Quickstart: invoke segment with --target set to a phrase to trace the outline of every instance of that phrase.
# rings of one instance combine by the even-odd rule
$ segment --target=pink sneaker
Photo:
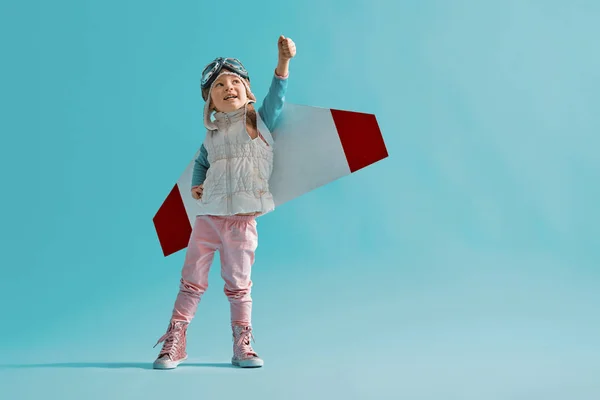
[[[251,326],[239,326],[235,325],[232,326],[234,342],[232,364],[239,367],[246,368],[262,367],[264,365],[263,361],[252,348],[250,344],[250,339],[253,338]]]
[[[172,321],[169,325],[167,332],[159,340],[154,347],[163,341],[165,342],[162,349],[154,363],[154,369],[171,369],[175,368],[183,361],[187,359],[186,348],[186,339],[187,323],[182,321]]]

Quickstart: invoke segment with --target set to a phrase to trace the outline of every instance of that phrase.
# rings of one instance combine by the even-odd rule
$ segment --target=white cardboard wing
[[[324,185],[355,172],[387,157],[388,153],[375,116],[370,114],[292,104],[286,102],[277,126],[272,133],[275,142],[273,172],[269,183],[276,207]],[[167,256],[187,247],[194,220],[201,206],[200,202],[192,198],[190,189],[194,162],[199,153],[198,149],[156,214],[153,220],[163,253]]]

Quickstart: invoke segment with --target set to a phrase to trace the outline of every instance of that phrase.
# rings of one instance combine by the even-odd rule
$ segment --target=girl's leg
[[[224,219],[222,232],[221,269],[222,276],[225,281],[225,286],[224,290],[230,302],[231,320],[234,341],[232,363],[237,366],[244,367],[263,367],[263,361],[253,349],[250,343],[252,336],[252,325],[251,320],[252,308],[251,289],[252,285],[251,276],[251,269],[254,262],[255,253],[258,243],[258,236],[254,217],[235,216]]]
[[[252,301],[251,296],[251,270],[255,258],[255,254],[258,244],[258,236],[254,217],[238,216],[223,218],[221,235],[222,239],[221,260],[221,275],[225,282],[224,291],[230,302],[231,320],[232,325],[238,325],[251,326]]]
[[[186,347],[186,338],[187,328],[194,316],[202,295],[208,287],[208,273],[214,257],[214,253],[220,244],[220,238],[210,217],[199,216],[196,219],[189,242],[180,283],[180,290],[176,300],[167,332],[161,337],[155,346],[160,343],[165,342],[154,364],[154,369],[171,369],[176,367],[187,358]]]
[[[215,225],[211,217],[205,216],[198,216],[195,221],[186,254],[180,282],[180,289],[176,299],[172,315],[172,321],[181,321],[190,323],[194,316],[201,298],[208,286],[208,277],[210,268],[214,258],[214,253],[220,246],[220,238]]]

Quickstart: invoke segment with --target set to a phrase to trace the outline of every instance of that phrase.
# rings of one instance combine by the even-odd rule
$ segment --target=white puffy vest
[[[264,142],[261,138],[251,139],[246,130],[246,106],[231,113],[215,113],[217,130],[208,131],[204,143],[208,153],[209,168],[204,182],[202,198],[200,202],[202,206],[199,215],[231,215],[256,212],[266,213],[274,210],[274,201],[269,189],[269,180],[271,176],[273,165],[273,138],[257,111],[257,126],[259,131],[268,143]]]

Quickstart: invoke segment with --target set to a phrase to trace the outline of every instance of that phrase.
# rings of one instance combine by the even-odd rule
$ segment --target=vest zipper
[[[231,159],[230,150],[229,135],[230,129],[230,125],[229,120],[226,116],[226,131],[224,136],[226,144],[226,185],[227,211],[227,215],[231,215],[232,203],[231,191],[230,186],[231,175],[230,170],[230,157]]]

